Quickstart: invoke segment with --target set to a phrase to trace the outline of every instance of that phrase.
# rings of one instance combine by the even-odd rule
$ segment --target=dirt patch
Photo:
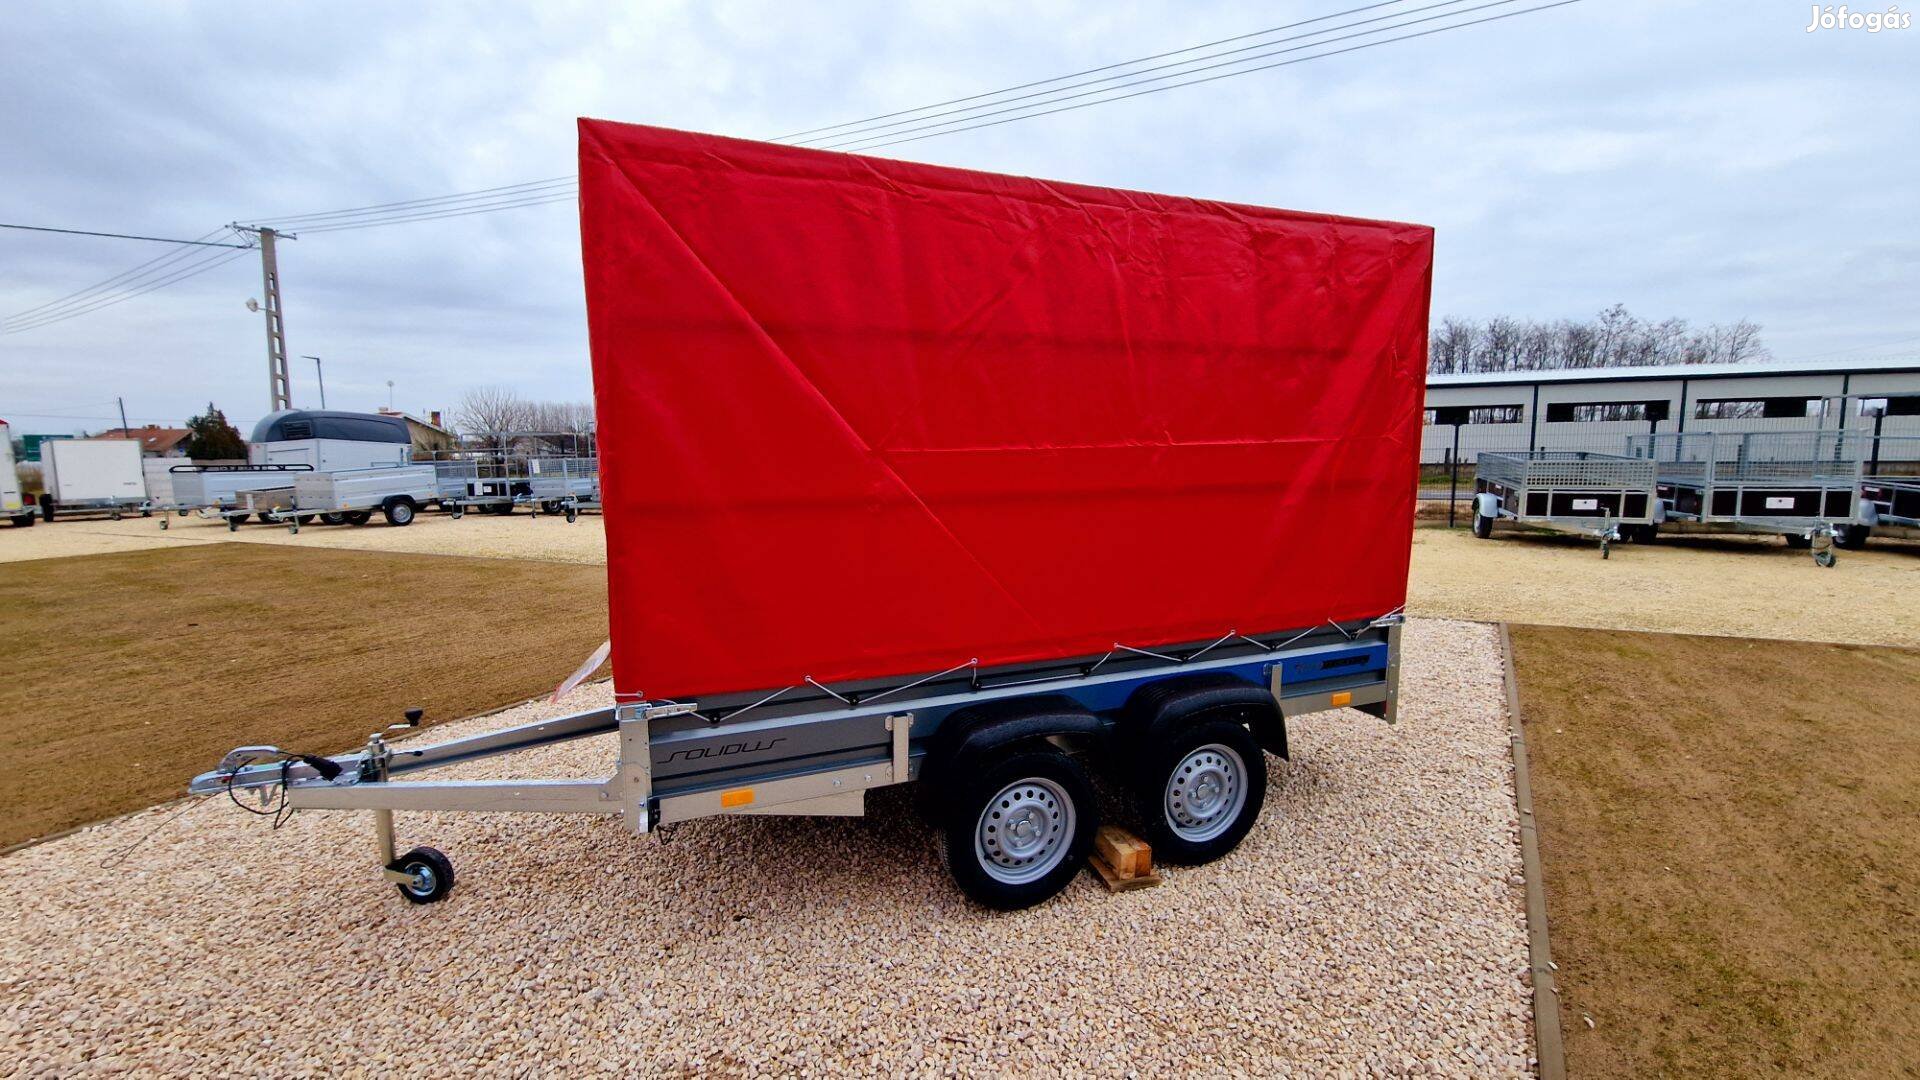
[[[0,791],[0,846],[143,807],[182,794],[186,780],[238,744],[265,742],[312,752],[340,752],[418,704],[432,721],[463,717],[547,691],[607,635],[604,577],[601,567],[339,551],[305,551],[251,544],[193,544],[131,553],[11,563],[0,570],[7,598],[0,615]]]
[[[1618,544],[1604,561],[1594,543],[1573,538],[1501,530],[1492,541],[1475,539],[1464,529],[1418,528],[1414,536],[1408,611],[1416,615],[1506,622],[1920,647],[1920,618],[1915,618],[1914,597],[1920,595],[1920,543],[1873,540],[1866,550],[1841,552],[1835,568],[1819,568],[1805,551],[1788,550],[1778,539],[1731,537],[1662,537],[1653,545]]]
[[[1912,1035],[1920,1026],[1920,728],[1911,701],[1920,679],[1920,650],[1518,626],[1513,633],[1570,1071],[1575,1076],[1914,1075],[1920,1067]]]

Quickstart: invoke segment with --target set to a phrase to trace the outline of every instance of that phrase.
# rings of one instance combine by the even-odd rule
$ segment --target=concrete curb
[[[1564,1080],[1566,1074],[1564,1048],[1558,1005],[1559,992],[1550,953],[1544,885],[1531,794],[1531,789],[1509,627],[1503,621],[1499,626],[1511,745],[1515,774],[1515,794],[1520,819],[1521,847],[1525,887],[1531,978],[1534,991],[1533,1012],[1538,1070],[1541,1080]]]

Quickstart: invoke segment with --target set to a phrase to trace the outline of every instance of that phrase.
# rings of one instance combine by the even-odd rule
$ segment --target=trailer
[[[81,513],[104,514],[116,520],[133,511],[148,517],[153,509],[147,495],[140,442],[129,439],[61,439],[42,443],[42,464],[45,493],[38,502],[43,520],[52,522],[57,515],[68,516]]]
[[[0,420],[0,516],[6,517],[14,527],[29,527],[34,524],[37,514],[35,501],[22,491],[14,458],[10,426],[4,420]]]
[[[601,509],[599,486],[599,463],[597,457],[535,457],[528,460],[529,495],[541,514],[564,514],[569,523],[576,521],[580,511]]]
[[[168,471],[172,500],[163,508],[183,517],[194,513],[204,518],[223,517],[235,528],[254,514],[243,498],[243,494],[278,488],[290,490],[296,474],[311,472],[313,467],[305,463],[264,465],[234,464],[191,464],[171,466]],[[161,528],[168,528],[169,518],[162,514]],[[292,506],[290,494],[286,505]]]
[[[298,476],[294,479],[292,506],[267,510],[267,520],[288,525],[295,535],[302,524],[316,517],[328,524],[365,525],[377,509],[391,526],[411,525],[419,507],[437,497],[435,469],[428,463],[317,472]]]
[[[1473,534],[1483,539],[1492,538],[1494,523],[1502,520],[1526,527],[1583,536],[1597,540],[1603,558],[1609,557],[1612,544],[1624,540],[1652,542],[1664,517],[1655,493],[1655,469],[1651,461],[1619,455],[1581,451],[1533,451],[1517,453],[1481,452],[1476,463]]]
[[[1116,191],[594,121],[581,121],[581,223],[607,538],[611,640],[569,683],[611,658],[614,706],[429,745],[388,740],[421,720],[416,709],[350,754],[327,756],[263,745],[240,747],[190,785],[200,795],[261,796],[264,811],[370,810],[382,877],[413,903],[441,900],[454,885],[453,862],[430,846],[398,852],[394,814],[455,810],[602,814],[642,837],[711,815],[860,815],[869,789],[913,782],[959,888],[986,906],[1021,909],[1052,897],[1084,867],[1101,816],[1089,773],[1101,770],[1128,796],[1158,859],[1199,864],[1228,854],[1255,825],[1267,794],[1268,758],[1288,755],[1288,726],[1313,715],[1396,720],[1432,261],[1430,228]],[[593,736],[618,746],[610,773],[575,779],[421,780],[433,768]],[[1373,525],[1328,544],[1323,509],[1332,498]],[[1005,267],[1029,267],[1010,288]]]
[[[1866,531],[1920,530],[1920,475],[1875,475],[1861,478],[1859,493],[1859,508],[1860,526]],[[1847,536],[1845,547],[1866,539],[1866,532]]]
[[[1791,547],[1809,550],[1818,566],[1834,566],[1836,540],[1854,547],[1856,534],[1866,435],[1847,431],[1719,432],[1637,434],[1628,438],[1628,455],[1652,462],[1657,472],[1656,492],[1667,519],[1687,523],[1699,531],[1778,535]]]

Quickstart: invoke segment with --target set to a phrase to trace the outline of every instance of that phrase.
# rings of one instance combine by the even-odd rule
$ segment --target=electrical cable
[[[577,177],[569,176],[558,177],[447,195],[329,211],[279,216],[248,218],[242,220],[282,224],[294,224],[317,220],[388,210],[403,212],[428,205],[458,200],[462,201],[498,193],[533,194],[533,189],[561,184],[573,185]]]
[[[1558,0],[1558,2],[1435,28],[1420,32],[1292,59],[1185,81],[1109,97],[1099,97],[1131,86],[1177,78],[1192,72],[1150,78],[1093,91],[1065,96],[1029,105],[978,113],[970,117],[895,132],[872,139],[860,139],[825,145],[822,149],[850,148],[854,152],[918,141],[928,138],[1059,113],[1239,76],[1437,34],[1576,3],[1581,0]],[[1213,66],[1218,67],[1234,66],[1264,57],[1315,48],[1436,20],[1514,3],[1521,0],[1493,0],[1479,6],[1321,41]],[[1096,97],[1093,101],[1032,112],[1026,110],[1085,97]],[[1024,114],[986,123],[971,124],[970,121],[1008,112],[1020,112]],[[911,138],[893,139],[892,135],[906,135],[923,131],[934,132]],[[937,131],[932,129],[948,127],[953,130]],[[952,127],[964,123],[970,126]],[[1210,70],[1204,67],[1193,71]]]
[[[1201,83],[1211,82],[1268,69],[1293,65],[1404,41],[1559,7],[1567,6],[1581,0],[1560,0],[1541,6],[1379,41],[1280,62],[1240,72],[1232,72],[1113,97],[1066,106],[907,138],[871,144],[859,149],[867,150],[919,141],[944,135],[996,126],[1021,120],[1081,109]]]
[[[195,253],[189,248],[183,247],[175,251],[157,256],[105,280],[67,295],[9,315],[3,321],[8,323],[41,313],[51,308],[60,307],[116,285],[131,284],[129,279],[157,269],[161,266],[184,258]],[[204,240],[227,230],[224,226],[203,234],[199,239]]]
[[[243,250],[213,256],[209,259],[180,269],[158,280],[144,283],[136,288],[95,298],[83,305],[57,312],[52,312],[26,319],[8,322],[4,327],[0,327],[0,333],[13,334],[35,329],[101,310],[211,270],[244,256],[247,252]]]
[[[247,245],[212,242],[204,240],[185,240],[130,234],[4,223],[0,223],[0,228],[96,237],[158,242],[171,244],[234,248],[243,247]]]
[[[828,148],[851,141],[861,141],[856,137],[865,132],[877,132],[887,128],[896,127],[944,116],[974,113],[981,115],[994,115],[980,112],[991,106],[1035,98],[1043,98],[1055,100],[1071,100],[1070,96],[1062,96],[1066,91],[1118,80],[1129,79],[1152,72],[1169,70],[1175,68],[1188,68],[1189,70],[1159,77],[1163,80],[1181,75],[1244,63],[1271,56],[1328,43],[1322,42],[1301,46],[1291,49],[1260,53],[1234,60],[1198,67],[1191,66],[1237,53],[1266,48],[1270,46],[1293,41],[1300,41],[1356,27],[1403,17],[1467,2],[1467,0],[1439,0],[1437,2],[1368,19],[1355,21],[1305,33],[1261,42],[1169,64],[1155,66],[1067,85],[1044,91],[1038,91],[975,106],[930,114],[911,119],[860,127],[832,136],[823,136],[817,139],[803,140],[798,144],[821,142],[828,137],[842,142],[822,144]],[[1370,32],[1382,32],[1429,19],[1398,24]],[[1121,84],[1121,86],[1137,85],[1156,80],[1146,79]],[[1501,0],[1502,3],[1518,2],[1516,0]],[[1448,15],[1461,14],[1466,12],[1453,12]],[[1471,7],[1465,11],[1479,10]],[[1342,37],[1330,40],[1344,40]],[[857,138],[848,139],[849,135]],[[1433,16],[1439,18],[1446,16]]]
[[[1379,2],[1326,15],[1165,52],[1100,66],[1073,73],[1016,85],[998,90],[970,95],[909,109],[773,137],[767,141],[778,142],[842,128],[853,127],[940,107],[972,101],[1106,71],[1261,36],[1399,3],[1404,0],[1385,0]]]

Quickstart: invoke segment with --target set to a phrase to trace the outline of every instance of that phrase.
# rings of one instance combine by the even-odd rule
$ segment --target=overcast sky
[[[1644,316],[1761,323],[1775,357],[1920,355],[1920,29],[1806,31],[1813,5],[1779,0],[1585,0],[1567,7],[1261,73],[878,151],[937,163],[1309,210],[1417,221],[1438,229],[1434,315],[1584,316],[1618,301]],[[1363,0],[1192,3],[1084,2],[660,3],[420,4],[237,5],[180,1],[164,4],[9,3],[0,55],[0,221],[192,238],[225,223],[438,195],[572,173],[578,115],[762,138],[1031,81],[1360,6]],[[575,211],[563,203],[387,228],[308,235],[281,248],[289,352],[324,356],[329,405],[369,409],[387,402],[415,411],[452,407],[467,386],[501,384],[542,399],[590,396]],[[213,399],[244,427],[267,409],[263,326],[244,302],[260,295],[259,260],[252,256],[80,318],[0,337],[0,414],[22,432],[104,427],[120,394],[133,422],[178,422]],[[0,316],[47,303],[167,251],[158,245],[0,230]],[[317,405],[312,361],[293,360],[294,403]]]

